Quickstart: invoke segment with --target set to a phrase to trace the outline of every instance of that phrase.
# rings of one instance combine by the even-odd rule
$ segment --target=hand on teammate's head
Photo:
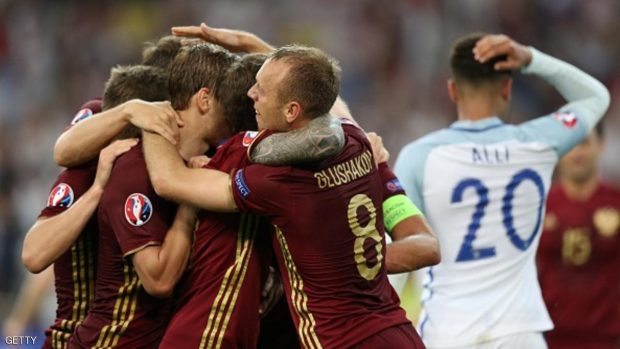
[[[493,34],[491,35],[487,35],[478,40],[473,50],[474,56],[480,63],[484,63],[498,56],[505,55],[507,56],[506,60],[497,62],[494,66],[496,70],[514,70],[519,69],[529,64],[532,58],[531,50],[527,47],[502,34]]]

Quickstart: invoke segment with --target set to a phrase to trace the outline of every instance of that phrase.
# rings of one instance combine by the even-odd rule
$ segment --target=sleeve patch
[[[242,141],[242,145],[245,147],[247,147],[251,145],[254,139],[255,139],[259,132],[257,131],[246,131],[243,137]]]
[[[153,207],[149,198],[141,193],[133,193],[126,199],[124,211],[125,211],[125,217],[128,222],[129,223],[134,226],[141,226],[147,223],[151,217],[153,212]]]
[[[80,110],[79,110],[73,119],[71,123],[71,125],[74,125],[83,120],[88,118],[94,114],[92,110],[89,108],[85,108]]]
[[[251,191],[250,190],[246,184],[245,181],[243,174],[243,169],[241,169],[235,174],[234,183],[237,189],[240,194],[244,199],[248,197]]]
[[[59,183],[50,193],[47,202],[47,207],[70,207],[74,200],[74,193],[72,187],[65,183]]]
[[[403,191],[403,188],[400,182],[397,178],[395,178],[385,183],[386,189],[391,193],[393,193],[399,191]]]
[[[565,112],[557,112],[552,114],[552,117],[563,124],[566,128],[574,128],[577,124],[578,119],[576,115],[572,112],[568,111],[563,111]]]

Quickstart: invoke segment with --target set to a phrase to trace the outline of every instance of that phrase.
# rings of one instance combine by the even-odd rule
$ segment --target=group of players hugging
[[[547,348],[542,332],[552,328],[538,284],[534,257],[541,234],[545,200],[557,159],[584,140],[608,108],[609,94],[603,85],[575,67],[502,35],[472,34],[457,41],[452,49],[449,94],[457,107],[459,122],[404,147],[395,166],[399,179],[387,165],[389,155],[378,135],[362,131],[339,94],[340,70],[337,61],[319,49],[297,45],[274,48],[255,35],[242,31],[201,26],[173,27],[173,33],[146,47],[141,65],[113,67],[102,96],[86,103],[55,144],[54,159],[66,169],[56,178],[45,207],[25,238],[22,258],[28,270],[37,273],[53,265],[58,308],[55,321],[46,332],[45,348],[426,348]],[[511,95],[513,70],[543,77],[569,102],[553,113],[517,126],[502,123]],[[413,271],[427,267],[423,317],[416,332],[386,275]]]

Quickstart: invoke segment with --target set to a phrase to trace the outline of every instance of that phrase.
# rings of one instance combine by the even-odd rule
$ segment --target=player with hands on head
[[[429,348],[547,348],[542,333],[553,327],[543,302],[536,274],[535,255],[540,236],[545,199],[549,190],[553,169],[559,158],[584,139],[604,114],[609,104],[609,92],[600,82],[575,67],[502,35],[472,34],[455,41],[450,59],[453,77],[447,83],[450,98],[456,105],[458,120],[448,128],[434,132],[404,147],[398,157],[395,170],[413,201],[425,214],[436,233],[440,243],[442,263],[428,269],[424,287],[422,320],[419,326],[422,337]],[[508,112],[512,86],[512,74],[516,70],[541,77],[557,89],[568,102],[555,112],[518,125],[508,125],[501,120]]]

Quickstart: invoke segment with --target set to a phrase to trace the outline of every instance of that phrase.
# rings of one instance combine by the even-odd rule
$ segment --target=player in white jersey
[[[531,48],[522,45],[503,35],[478,35],[464,37],[455,44],[451,57],[452,78],[448,83],[449,95],[457,106],[458,120],[448,128],[430,134],[406,146],[399,155],[395,170],[407,192],[423,211],[436,232],[440,243],[442,263],[429,269],[422,300],[424,309],[419,328],[427,348],[503,348],[528,349],[547,348],[541,333],[553,327],[542,299],[535,266],[535,255],[542,227],[545,199],[548,192],[553,169],[560,156],[582,141],[603,115],[609,104],[609,93],[601,83],[575,67]],[[537,75],[555,87],[568,103],[553,113],[516,126],[505,124],[500,119],[508,110],[512,83],[511,72],[519,69],[525,74]]]

